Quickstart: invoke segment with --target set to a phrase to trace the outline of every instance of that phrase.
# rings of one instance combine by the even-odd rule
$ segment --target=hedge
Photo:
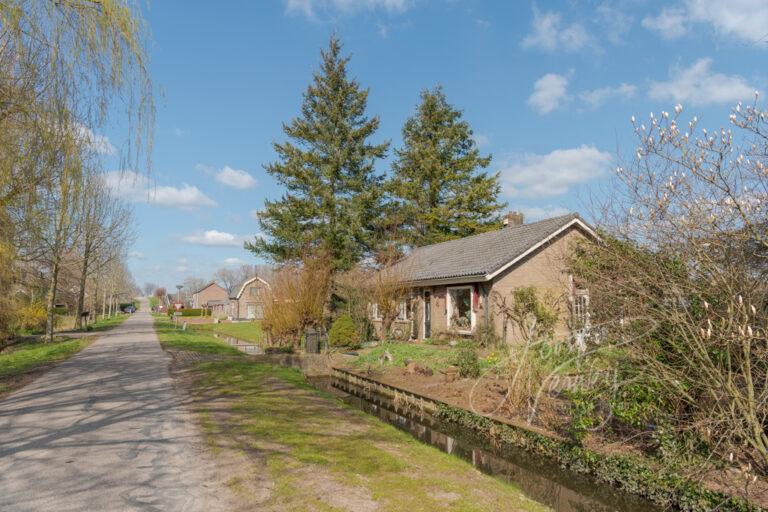
[[[518,448],[554,460],[564,468],[574,472],[589,475],[600,482],[609,484],[626,492],[641,496],[662,507],[685,512],[704,512],[716,509],[721,512],[759,512],[765,510],[742,499],[707,489],[666,468],[652,467],[647,461],[637,456],[625,455],[605,455],[562,441],[556,440],[526,429],[496,422],[486,417],[456,407],[440,404],[435,415],[440,420],[471,431],[491,441],[497,441],[502,445]]]
[[[183,317],[207,316],[211,313],[208,310],[200,308],[187,308],[179,310],[179,311]],[[168,315],[172,317],[177,310],[170,308],[168,311]]]

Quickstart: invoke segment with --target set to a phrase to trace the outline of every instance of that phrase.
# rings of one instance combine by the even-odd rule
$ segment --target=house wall
[[[567,266],[567,257],[576,242],[589,239],[575,227],[549,243],[514,266],[498,275],[490,282],[469,283],[474,289],[478,296],[473,308],[475,316],[475,332],[484,326],[486,321],[493,326],[496,335],[503,338],[506,331],[506,342],[513,343],[520,341],[519,333],[515,332],[512,325],[508,324],[505,331],[503,319],[499,311],[500,298],[509,297],[515,288],[534,286],[542,294],[549,294],[556,302],[561,317],[555,332],[559,338],[570,334],[567,322],[569,318],[568,300],[570,295]],[[424,291],[431,291],[431,338],[453,335],[448,326],[447,289],[455,285],[438,285],[414,288],[413,315],[418,339],[424,339]],[[373,321],[377,335],[381,336],[381,322]],[[467,286],[467,284],[458,284],[455,286]]]
[[[534,286],[541,296],[548,295],[558,309],[560,318],[555,333],[557,337],[565,337],[569,335],[568,321],[570,314],[568,306],[571,291],[569,285],[567,259],[575,244],[588,239],[578,229],[572,229],[567,232],[541,249],[521,263],[502,273],[493,280],[489,295],[489,312],[497,335],[503,337],[505,333],[502,315],[499,314],[499,303],[501,298],[509,298],[515,288]],[[520,334],[508,323],[506,330],[506,342],[513,343],[521,341]]]
[[[256,313],[256,319],[263,319],[263,309],[265,294],[268,286],[258,279],[245,286],[243,291],[239,298],[235,299],[231,299],[230,315],[234,318],[243,319],[247,318],[248,310],[248,305],[253,305]]]
[[[214,283],[193,295],[193,308],[203,308],[210,300],[227,300],[229,295],[226,290],[217,284]]]

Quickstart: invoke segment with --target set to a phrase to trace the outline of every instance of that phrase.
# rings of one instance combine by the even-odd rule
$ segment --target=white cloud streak
[[[623,83],[615,87],[603,87],[591,90],[583,91],[579,93],[579,99],[591,107],[595,108],[600,106],[609,100],[619,98],[632,98],[636,93],[637,87],[633,85]]]
[[[532,31],[522,40],[522,46],[526,48],[536,48],[550,53],[558,51],[572,52],[577,51],[593,43],[585,27],[578,23],[564,24],[561,15],[553,11],[541,12],[534,6],[533,13]]]
[[[180,187],[168,186],[154,186],[147,177],[131,171],[122,172],[114,171],[105,174],[105,180],[108,186],[117,194],[129,201],[138,203],[145,202],[154,205],[187,209],[194,209],[200,207],[212,207],[218,204],[194,186],[184,184]]]
[[[528,99],[528,104],[533,108],[540,113],[545,114],[549,113],[559,108],[567,99],[567,91],[568,79],[564,76],[552,73],[543,76],[534,83],[534,91]]]
[[[736,75],[728,75],[711,71],[712,59],[704,58],[696,61],[689,67],[685,68],[675,67],[670,72],[670,80],[663,82],[652,82],[650,86],[649,97],[654,100],[675,102],[702,106],[707,105],[725,104],[748,99],[754,94],[754,90],[743,77]]]
[[[238,189],[248,189],[252,188],[257,184],[257,180],[249,173],[243,170],[234,169],[228,166],[226,166],[215,173],[215,177],[216,181],[230,187]]]
[[[766,41],[768,34],[768,3],[764,0],[685,0],[679,4],[671,7],[664,7],[658,15],[644,18],[641,24],[646,28],[656,31],[665,39],[676,39],[692,31],[693,25],[698,24],[706,24],[711,26],[718,34],[738,40],[750,43],[757,43]]]
[[[403,12],[410,8],[412,4],[412,0],[285,0],[286,13],[302,15],[309,19],[315,19],[322,14],[353,14],[360,11],[368,11],[381,10],[389,12]]]
[[[511,197],[548,197],[561,195],[569,191],[572,187],[604,176],[609,169],[613,158],[609,153],[601,151],[593,146],[582,145],[576,148],[555,150],[547,154],[528,154],[507,165],[500,170],[502,184],[505,194]]]
[[[249,237],[215,230],[208,230],[203,232],[182,236],[181,241],[192,244],[206,246],[231,247],[242,246]]]

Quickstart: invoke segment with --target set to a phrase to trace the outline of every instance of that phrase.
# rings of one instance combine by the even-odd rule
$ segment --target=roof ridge
[[[417,247],[408,256],[412,255],[417,251],[423,249],[436,247],[441,245],[455,242],[459,240],[468,240],[476,237],[485,236],[491,233],[496,233],[502,230],[518,230],[522,228],[527,228],[539,224],[560,219],[564,219],[569,217],[582,219],[577,212],[569,212],[569,213],[553,217],[538,220],[530,223],[517,225],[518,226],[506,226],[493,230],[486,231],[462,237]]]

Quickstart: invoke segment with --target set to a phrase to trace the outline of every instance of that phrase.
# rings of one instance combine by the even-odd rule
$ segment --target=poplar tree
[[[368,90],[361,88],[357,81],[348,77],[347,65],[350,57],[343,56],[341,42],[333,36],[327,49],[321,52],[322,64],[304,94],[300,115],[282,128],[289,141],[273,144],[279,160],[265,166],[266,171],[287,190],[280,200],[265,202],[265,208],[259,215],[259,223],[265,236],[245,245],[248,250],[277,262],[287,262],[301,259],[306,253],[317,250],[328,252],[333,270],[346,270],[371,251],[375,224],[381,211],[383,177],[375,172],[375,162],[386,155],[389,143],[375,144],[369,140],[379,127],[379,117],[366,117]]]
[[[448,103],[442,87],[438,86],[431,90],[424,90],[415,114],[407,120],[402,130],[403,147],[395,151],[396,159],[393,165],[393,174],[388,187],[393,200],[390,210],[391,224],[398,225],[401,241],[415,247],[463,237],[497,228],[500,224],[500,212],[507,204],[499,201],[500,186],[498,173],[490,174],[484,171],[491,163],[491,156],[481,156],[474,140],[472,128],[462,117],[462,112]]]

